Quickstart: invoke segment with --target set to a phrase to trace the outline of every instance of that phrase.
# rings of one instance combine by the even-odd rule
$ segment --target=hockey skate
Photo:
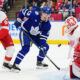
[[[10,72],[12,67],[13,66],[8,63],[4,62],[2,66],[2,70],[0,71],[6,72]]]
[[[4,61],[3,65],[3,69],[4,68],[11,70],[12,67],[13,66],[8,63],[5,63]]]
[[[14,63],[11,70],[12,72],[16,72],[17,73],[21,71],[21,69],[17,66],[19,65]]]
[[[41,62],[43,61],[37,61],[37,69],[47,69],[48,68],[48,64],[44,63]]]

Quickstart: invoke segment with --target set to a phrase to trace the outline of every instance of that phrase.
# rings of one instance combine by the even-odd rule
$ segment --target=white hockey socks
[[[13,56],[14,50],[15,52],[14,46],[9,46],[11,47],[7,47],[6,50],[4,62],[9,63],[11,60]]]

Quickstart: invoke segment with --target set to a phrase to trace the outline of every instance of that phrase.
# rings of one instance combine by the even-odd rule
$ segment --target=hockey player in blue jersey
[[[39,67],[48,67],[48,64],[44,63],[43,62],[44,59],[46,54],[47,54],[47,52],[49,48],[48,44],[46,43],[47,37],[48,39],[50,28],[51,30],[51,25],[48,19],[49,19],[51,12],[51,8],[49,6],[45,6],[42,10],[43,11],[39,11],[33,10],[31,11],[27,9],[23,9],[19,12],[18,17],[15,23],[14,23],[16,27],[20,27],[21,26],[20,34],[19,37],[20,35],[20,40],[22,48],[18,53],[16,58],[12,67],[12,69],[20,71],[21,69],[19,68],[19,64],[21,63],[25,56],[29,51],[30,47],[30,43],[31,41],[37,45],[39,47],[40,47],[39,55],[37,57],[37,64],[35,64]],[[43,53],[44,50],[45,56]]]

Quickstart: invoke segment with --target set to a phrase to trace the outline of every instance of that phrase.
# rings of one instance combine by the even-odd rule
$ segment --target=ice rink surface
[[[69,62],[67,58],[69,49],[69,46],[67,45],[63,45],[60,47],[59,47],[56,45],[50,45],[49,44],[50,48],[47,54],[53,61],[54,62],[61,68],[66,68],[66,70],[62,70],[58,71],[50,61],[46,58],[45,58],[44,62],[49,64],[49,68],[47,69],[36,69],[36,60],[38,53],[39,50],[38,49],[35,45],[32,45],[31,49],[30,47],[30,52],[26,55],[24,59],[20,65],[21,71],[20,73],[16,73],[8,71],[6,71],[6,70],[2,68],[2,65],[4,60],[5,50],[4,50],[2,45],[0,43],[0,80],[70,80],[69,77],[68,66],[68,62]],[[13,63],[16,56],[16,55],[21,48],[20,44],[15,44],[15,50],[12,62],[11,61],[11,65]]]

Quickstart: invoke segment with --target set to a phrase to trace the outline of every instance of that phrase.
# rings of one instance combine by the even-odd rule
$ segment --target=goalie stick
[[[45,55],[45,53],[43,49],[40,48],[42,47],[39,47],[36,43],[27,33],[27,31],[22,28],[21,28],[26,34],[32,42],[36,45],[39,50],[41,50],[46,57],[58,70],[61,70],[60,67],[57,66],[47,55]]]

